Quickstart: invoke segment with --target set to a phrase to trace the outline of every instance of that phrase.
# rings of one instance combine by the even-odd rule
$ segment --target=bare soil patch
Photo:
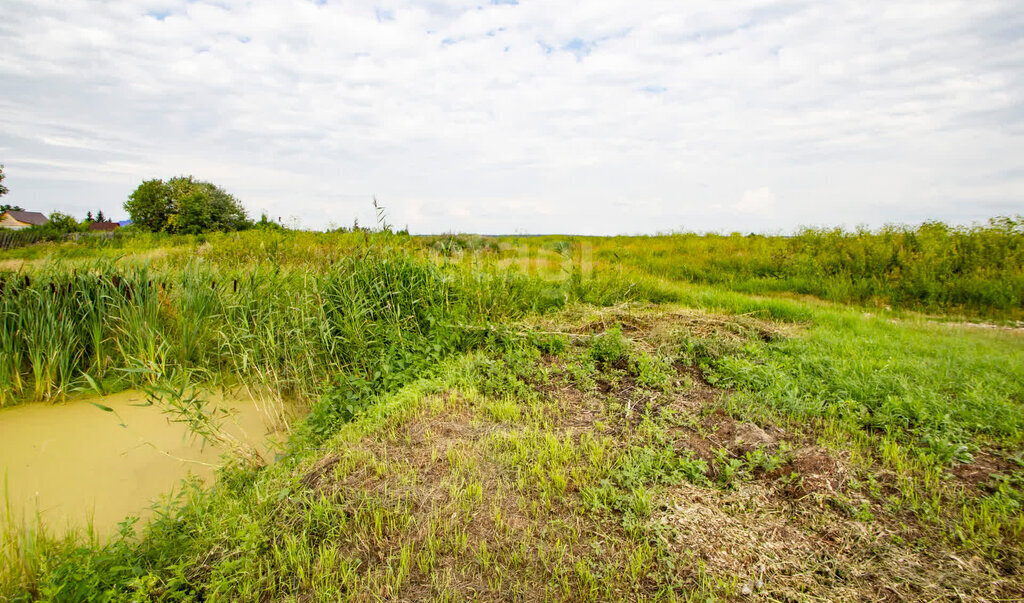
[[[985,485],[990,482],[993,474],[1010,472],[1016,468],[1008,461],[990,451],[981,450],[973,454],[973,460],[968,463],[955,464],[950,469],[951,474],[966,485],[982,491]]]

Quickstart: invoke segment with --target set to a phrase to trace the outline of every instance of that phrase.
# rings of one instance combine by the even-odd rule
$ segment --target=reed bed
[[[22,273],[0,275],[0,380],[11,385],[0,392],[0,404],[59,399],[94,382],[107,391],[150,382],[175,371],[189,371],[197,381],[234,380],[271,389],[278,394],[313,401],[338,382],[361,380],[374,387],[383,387],[391,376],[380,367],[422,364],[474,344],[490,321],[518,316],[541,307],[561,306],[569,294],[559,287],[509,270],[490,269],[466,270],[455,264],[438,263],[386,246],[365,248],[319,265],[283,265],[254,260],[242,266],[201,258],[126,266],[107,260],[71,266],[51,264]],[[620,296],[604,294],[611,301],[629,293],[620,286]],[[580,295],[587,294],[578,284],[571,290]]]

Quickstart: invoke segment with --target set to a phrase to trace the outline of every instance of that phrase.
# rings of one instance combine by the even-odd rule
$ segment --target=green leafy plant
[[[636,357],[633,363],[632,371],[636,377],[636,381],[639,386],[655,390],[664,391],[672,385],[675,375],[670,364],[662,358],[643,353]]]
[[[597,362],[605,366],[612,366],[625,358],[629,350],[629,343],[622,333],[621,327],[615,326],[602,333],[591,337],[589,351],[590,357]]]

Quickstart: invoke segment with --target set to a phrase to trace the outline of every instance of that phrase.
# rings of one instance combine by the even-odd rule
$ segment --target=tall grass
[[[5,404],[24,396],[37,400],[47,400],[66,396],[81,380],[84,373],[101,379],[112,365],[126,366],[129,358],[140,356],[141,350],[130,343],[151,327],[140,318],[148,312],[150,321],[155,320],[156,297],[147,269],[114,270],[111,266],[100,264],[89,270],[64,270],[60,265],[42,271],[16,275],[0,275],[0,377],[8,386],[0,389],[0,404]]]
[[[48,263],[20,274],[0,273],[0,377],[11,386],[3,388],[0,402],[60,399],[93,381],[109,390],[152,381],[172,370],[191,370],[200,381],[231,379],[267,387],[280,394],[312,401],[329,391],[349,388],[376,389],[403,382],[414,368],[428,365],[453,351],[468,349],[486,337],[489,322],[521,316],[525,312],[560,307],[571,295],[613,303],[629,296],[632,288],[616,283],[548,282],[493,265],[468,268],[415,255],[386,237],[382,240],[363,239],[363,245],[324,250],[326,261],[285,263],[252,259],[242,265],[231,261],[247,248],[229,241],[209,257],[175,258],[157,263],[127,264],[106,260],[70,265]],[[274,233],[265,238],[271,243],[289,241]]]
[[[21,533],[0,542],[0,599],[8,592],[81,601],[106,590],[137,598],[252,598],[294,595],[279,577],[300,576],[320,553],[301,544],[334,530],[328,542],[383,542],[388,523],[416,515],[406,508],[388,516],[379,505],[393,500],[391,486],[326,499],[302,483],[307,468],[332,449],[319,447],[335,432],[334,452],[343,452],[346,435],[388,431],[395,416],[421,404],[464,414],[471,406],[459,396],[432,396],[454,388],[467,396],[486,394],[480,409],[503,423],[524,421],[533,426],[517,441],[504,426],[493,430],[497,442],[553,460],[618,433],[658,442],[670,434],[651,435],[654,405],[640,425],[608,431],[603,421],[594,422],[596,440],[539,436],[561,412],[539,405],[554,370],[540,358],[559,346],[526,344],[517,319],[577,302],[558,331],[584,333],[596,327],[588,305],[619,305],[622,301],[675,302],[696,308],[804,323],[787,338],[756,330],[735,339],[728,328],[684,331],[670,319],[661,330],[666,357],[638,357],[635,377],[644,397],[672,387],[671,359],[698,364],[705,379],[733,390],[722,407],[743,417],[785,419],[830,442],[849,442],[853,452],[895,471],[897,489],[882,502],[940,522],[946,467],[997,448],[1020,454],[1021,357],[1017,335],[995,331],[965,336],[946,325],[864,316],[863,312],[790,299],[759,299],[728,289],[807,292],[836,299],[877,300],[950,310],[968,298],[934,288],[944,254],[964,255],[946,266],[957,286],[978,278],[976,310],[995,314],[1019,293],[1021,224],[1011,221],[968,230],[929,225],[889,232],[806,231],[794,238],[673,236],[631,239],[590,239],[594,268],[585,267],[583,241],[560,236],[516,241],[457,236],[420,239],[390,234],[257,232],[172,238],[144,237],[46,247],[67,262],[28,263],[21,273],[0,273],[0,404],[57,399],[94,383],[107,390],[135,385],[158,394],[168,376],[184,377],[181,383],[235,381],[307,402],[312,410],[286,461],[261,468],[234,467],[213,491],[189,490],[184,507],[155,521],[138,540],[130,529],[106,545]],[[1006,489],[963,506],[965,540],[998,552],[1022,533],[1018,489]],[[622,329],[592,338],[589,348],[566,358],[566,375],[593,384],[593,377],[625,379],[614,367],[627,348]],[[358,590],[339,576],[365,580],[363,592],[374,592],[374,562],[323,549],[326,598],[340,599]],[[531,505],[575,495],[564,469],[542,473],[544,488],[527,488]],[[650,485],[688,467],[701,482],[707,469],[672,451],[677,470],[629,455],[625,465],[650,465]],[[634,518],[652,515],[652,495],[635,479],[628,497],[604,506],[630,508]],[[484,491],[457,483],[451,509],[479,503]],[[378,470],[406,487],[396,468],[411,464],[401,454]],[[179,406],[200,406],[186,387],[168,394]],[[362,467],[371,456],[337,457],[338,466]],[[449,451],[454,479],[467,477],[451,460],[463,458],[455,446]],[[601,574],[614,583],[625,569],[609,565]],[[517,468],[511,484],[527,484],[532,474]],[[583,508],[571,497],[553,508]],[[890,277],[867,277],[884,263]],[[627,316],[636,308],[618,307],[610,315]],[[480,544],[462,534],[452,542]],[[611,471],[603,452],[595,462]],[[1009,290],[1003,302],[991,288]],[[478,559],[489,559],[487,550],[473,550]],[[393,550],[408,569],[408,554]],[[621,404],[608,399],[609,413]]]
[[[747,293],[787,292],[815,295],[832,301],[886,304],[929,311],[957,312],[1015,319],[1024,319],[1024,216],[995,218],[980,226],[951,226],[935,221],[916,226],[894,225],[877,230],[803,229],[794,236],[676,234],[656,237],[587,238],[597,261],[638,268],[650,274],[677,280],[719,285]],[[532,245],[557,246],[563,238],[547,237],[527,241]]]
[[[950,312],[1018,320],[1024,319],[1024,216],[994,218],[974,226],[953,226],[934,221],[914,226],[892,225],[876,230],[802,229],[792,236],[728,235],[683,233],[649,237],[486,237],[462,235],[415,237],[385,232],[322,233],[256,230],[243,232],[180,236],[124,232],[109,240],[87,237],[71,243],[34,245],[5,252],[6,258],[84,258],[158,255],[176,262],[200,256],[216,264],[237,266],[267,263],[283,266],[305,266],[317,271],[363,249],[383,245],[421,257],[431,255],[447,261],[456,256],[527,264],[530,269],[548,264],[557,273],[567,255],[583,247],[596,268],[615,270],[630,268],[653,277],[720,286],[748,294],[783,292],[812,295],[833,301],[885,305],[936,312]]]

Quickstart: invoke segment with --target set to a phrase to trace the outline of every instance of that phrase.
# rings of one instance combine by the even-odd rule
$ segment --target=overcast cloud
[[[690,230],[788,231],[800,225],[867,225],[935,219],[962,222],[1024,212],[1024,13],[1018,0],[834,1],[829,2],[534,0],[483,2],[451,0],[361,2],[292,0],[190,1],[0,0],[0,156],[11,192],[2,200],[45,212],[57,210],[79,215],[96,208],[118,217],[125,197],[144,179],[190,173],[233,192],[255,216],[261,211],[314,228],[371,219],[370,197],[376,193],[395,223],[419,232],[563,232],[603,234]]]

